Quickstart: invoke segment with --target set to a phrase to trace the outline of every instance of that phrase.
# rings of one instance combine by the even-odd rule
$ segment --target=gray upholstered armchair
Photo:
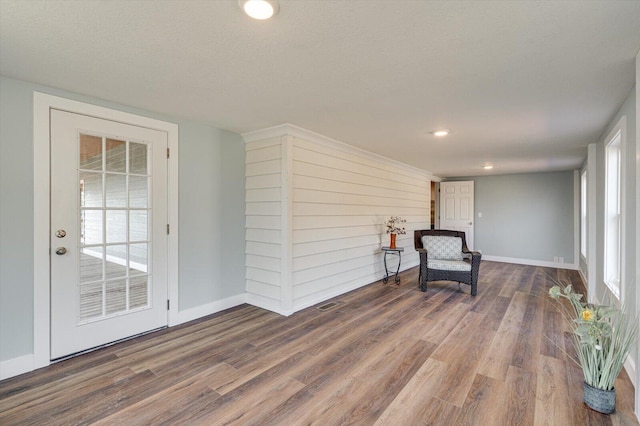
[[[477,292],[477,285],[481,254],[468,249],[466,244],[465,233],[461,231],[443,230],[414,230],[414,246],[420,257],[420,264],[419,283],[422,291],[427,291],[427,282],[444,280],[464,283],[471,286],[471,295],[475,296]]]

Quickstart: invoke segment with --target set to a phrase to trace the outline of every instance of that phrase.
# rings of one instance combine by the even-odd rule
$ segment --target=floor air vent
[[[340,303],[338,302],[331,302],[327,303],[317,307],[318,310],[322,311],[326,311],[334,308],[340,305]]]

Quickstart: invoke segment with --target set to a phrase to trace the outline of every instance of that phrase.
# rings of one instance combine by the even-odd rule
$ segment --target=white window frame
[[[624,235],[622,231],[624,227],[624,152],[626,137],[626,118],[623,116],[605,139],[605,195],[604,218],[604,243],[603,280],[605,284],[618,300],[623,300],[624,283]]]

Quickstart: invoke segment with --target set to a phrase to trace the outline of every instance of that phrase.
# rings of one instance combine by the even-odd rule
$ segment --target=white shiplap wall
[[[407,234],[398,236],[398,246],[405,247],[401,270],[418,265],[418,257],[413,248],[413,230],[428,228],[430,213],[430,183],[434,176],[429,173],[344,144],[291,125],[284,125],[244,135],[247,146],[247,302],[285,314],[289,314],[327,299],[381,279],[384,274],[381,246],[389,245],[389,236],[385,233],[384,222],[392,214],[407,219]]]
[[[281,301],[282,261],[282,187],[282,150],[281,137],[246,144],[246,235],[246,302],[278,312],[282,311]]]

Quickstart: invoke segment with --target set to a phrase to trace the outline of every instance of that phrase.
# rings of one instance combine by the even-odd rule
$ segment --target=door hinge
[[[170,233],[170,224],[167,224],[166,227],[166,232],[168,236]]]
[[[170,148],[167,148],[167,159],[171,158],[170,157]]]
[[[170,301],[168,298],[167,303],[167,310],[170,310]]]

